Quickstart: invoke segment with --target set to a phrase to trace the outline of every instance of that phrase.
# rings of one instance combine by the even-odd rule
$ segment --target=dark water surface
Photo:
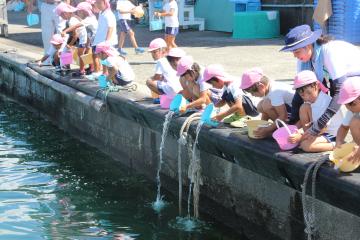
[[[8,100],[0,99],[0,239],[8,240],[15,239],[27,240],[38,239],[109,239],[128,240],[133,239],[156,240],[221,239],[225,240],[236,239],[244,239],[218,224],[212,219],[204,219],[206,223],[202,228],[194,232],[187,232],[173,227],[177,214],[177,201],[175,197],[165,192],[166,200],[170,202],[160,216],[154,212],[150,205],[156,195],[156,186],[142,176],[133,172],[92,147],[80,142],[19,105]]]

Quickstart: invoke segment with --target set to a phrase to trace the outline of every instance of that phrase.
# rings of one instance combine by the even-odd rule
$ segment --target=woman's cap
[[[63,12],[72,13],[76,11],[78,9],[70,5],[63,2],[61,2],[55,9],[55,13],[60,16]]]
[[[324,93],[328,92],[328,89],[319,81],[318,80],[314,72],[309,70],[305,70],[300,72],[295,76],[293,89],[297,89],[315,82],[318,82],[321,92],[322,90]]]
[[[240,87],[241,89],[245,89],[249,88],[255,84],[255,83],[260,82],[260,81],[264,75],[263,76],[263,71],[261,68],[257,67],[249,69],[243,73]]]
[[[65,40],[64,39],[60,34],[54,34],[51,39],[50,42],[52,44],[56,45],[63,44]]]
[[[110,43],[106,42],[102,42],[96,45],[96,47],[95,54],[98,54],[103,52],[104,53],[108,55],[109,56],[118,56],[119,54],[117,50],[110,45]]]
[[[206,82],[215,77],[216,78],[224,82],[232,82],[233,80],[230,75],[227,74],[224,69],[222,65],[218,64],[213,64],[211,65],[210,65],[205,68],[203,77],[202,81],[204,81]]]
[[[93,14],[92,9],[92,5],[88,2],[80,2],[77,6],[77,8],[76,6],[77,11],[81,10],[86,12],[89,16],[92,16]]]
[[[311,29],[309,25],[300,25],[290,30],[288,34],[285,37],[285,46],[279,51],[294,51],[298,49],[302,48],[313,43],[321,36],[322,32],[322,30],[311,31]]]
[[[164,39],[160,38],[155,38],[157,39],[152,40],[149,45],[148,52],[149,52],[162,48],[166,48],[167,46],[167,45]]]
[[[180,57],[184,57],[186,55],[185,51],[180,48],[171,48],[168,54],[168,56],[182,58]]]
[[[179,61],[177,67],[177,76],[181,76],[187,71],[191,69],[193,64],[194,64],[194,60],[193,60],[192,56],[183,56]]]
[[[360,77],[349,77],[351,78],[347,78],[343,83],[340,89],[338,104],[347,104],[353,101],[357,98],[360,97]]]

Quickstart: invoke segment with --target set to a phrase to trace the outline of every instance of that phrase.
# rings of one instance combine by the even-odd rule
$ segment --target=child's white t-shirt
[[[174,14],[171,16],[166,16],[164,17],[165,23],[165,27],[179,27],[178,12],[178,6],[176,1],[174,0],[175,1],[168,2],[164,5],[163,10],[166,12],[170,12],[171,9],[174,9]]]
[[[115,57],[108,57],[107,60],[109,64],[108,66],[111,67],[116,67],[118,71],[120,71],[122,77],[122,81],[123,80],[127,82],[130,82],[135,80],[135,74],[129,63],[122,57],[121,56],[117,56]]]
[[[162,86],[166,86],[162,89],[167,95],[174,95],[181,91],[182,87],[180,83],[179,78],[177,75],[177,72],[173,69],[168,61],[165,57],[164,57],[157,60],[155,70],[155,74],[159,74],[163,76],[163,83],[161,83]]]
[[[270,81],[269,86],[269,91],[265,98],[267,98],[271,101],[271,105],[275,107],[280,106],[284,104],[289,105],[291,108],[292,104],[292,100],[295,93],[295,92],[290,85],[280,82]]]
[[[118,42],[118,40],[116,30],[116,20],[114,15],[111,10],[112,9],[107,9],[105,10],[99,14],[98,23],[98,28],[96,32],[94,40],[92,45],[94,46],[106,40],[107,32],[110,27],[114,28],[112,32],[112,34],[109,41],[111,45],[115,46]]]
[[[323,114],[326,110],[332,98],[332,97],[321,91],[320,92],[315,102],[311,104],[312,118],[313,122],[316,122]],[[336,113],[329,121],[327,125],[326,133],[328,133],[334,136],[338,135],[337,134],[338,129],[342,123],[345,115],[346,110],[344,106],[341,106],[339,110]]]
[[[198,86],[199,84],[199,88],[200,92],[203,92],[212,88],[211,84],[208,83],[204,81],[201,80],[203,80],[204,68],[202,67],[200,67],[200,71],[199,76],[196,81],[195,81]]]
[[[226,92],[231,94],[235,101],[238,99],[242,99],[242,97],[244,94],[240,87],[241,84],[239,80],[235,78],[234,78],[233,82],[229,83],[228,85],[224,85],[223,92]]]
[[[350,126],[350,123],[355,114],[352,112],[348,110],[347,110],[345,114],[345,116],[342,122],[342,125],[347,126],[347,127]]]
[[[118,18],[120,19],[131,20],[131,14],[129,13],[120,13],[121,9],[123,11],[130,11],[134,8],[137,7],[128,0],[118,0],[116,9],[118,10]]]
[[[97,30],[98,26],[98,21],[95,15],[92,15],[87,17],[81,21],[82,25],[91,30],[93,34],[95,34]]]
[[[87,42],[87,32],[85,27],[84,26],[80,26],[75,30],[77,35],[78,35],[79,40],[79,44],[86,44]],[[81,23],[79,19],[76,17],[71,17],[69,21],[69,27],[71,27]]]

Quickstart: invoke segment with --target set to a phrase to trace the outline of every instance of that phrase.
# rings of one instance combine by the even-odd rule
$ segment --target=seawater
[[[0,239],[8,240],[67,239],[108,239],[127,240],[132,239],[155,240],[215,239],[230,240],[246,239],[234,233],[214,220],[202,214],[202,223],[195,228],[186,222],[186,219],[177,218],[177,201],[176,197],[165,191],[169,205],[160,215],[156,214],[150,206],[156,192],[156,185],[97,150],[71,137],[48,122],[8,99],[0,99]]]

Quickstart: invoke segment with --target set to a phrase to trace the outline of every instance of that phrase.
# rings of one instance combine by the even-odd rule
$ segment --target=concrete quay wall
[[[320,154],[307,154],[299,152],[280,152],[274,140],[250,140],[243,129],[235,129],[222,126],[216,129],[205,127],[200,132],[199,141],[203,183],[201,187],[200,210],[251,239],[305,239],[304,226],[300,191],[306,169],[312,161],[327,157]],[[96,83],[83,79],[73,79],[59,76],[49,68],[29,67],[26,63],[29,59],[15,54],[0,54],[0,85],[1,93],[36,111],[73,136],[94,146],[154,181],[159,160],[159,147],[161,139],[162,126],[166,112],[143,98],[143,94],[135,92],[109,93],[105,103],[103,93],[99,91]],[[340,174],[328,166],[323,166],[319,172],[317,183],[316,216],[317,239],[360,239],[360,174],[357,172],[349,174]],[[163,186],[176,195],[178,183],[177,142],[179,130],[186,117],[175,117],[171,123],[164,151],[164,162],[161,174]],[[182,179],[184,198],[188,188],[187,169],[190,162],[185,148],[182,153]],[[196,126],[192,125],[189,132],[194,136]]]

